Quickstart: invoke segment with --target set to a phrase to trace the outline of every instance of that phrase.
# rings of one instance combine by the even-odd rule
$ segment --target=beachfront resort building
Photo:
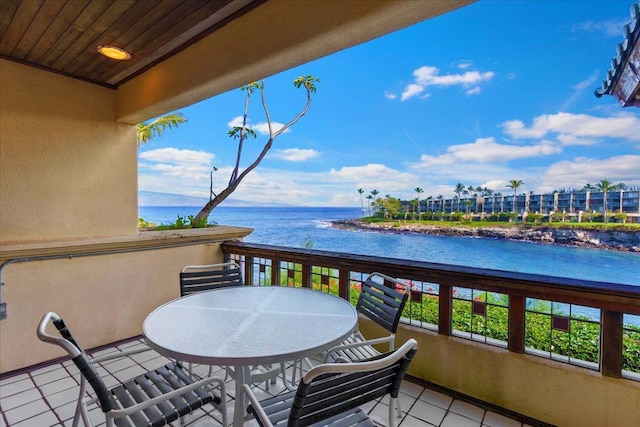
[[[504,213],[514,212],[522,216],[533,213],[542,215],[547,217],[552,214],[565,214],[565,220],[581,221],[584,213],[601,214],[607,211],[608,216],[618,214],[625,214],[627,222],[640,222],[640,189],[633,190],[620,190],[607,192],[605,201],[605,193],[588,191],[572,192],[556,192],[541,194],[524,193],[519,195],[499,195],[481,196],[444,199],[431,197],[420,201],[420,212],[444,213],[448,214],[459,212],[480,216]],[[410,206],[410,202],[405,202],[405,206]]]

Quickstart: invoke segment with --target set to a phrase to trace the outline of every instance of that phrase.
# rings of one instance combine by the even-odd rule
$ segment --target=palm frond
[[[146,143],[155,138],[159,138],[168,130],[174,129],[188,120],[180,113],[174,113],[159,117],[149,123],[142,123],[137,125],[137,139],[138,145]]]

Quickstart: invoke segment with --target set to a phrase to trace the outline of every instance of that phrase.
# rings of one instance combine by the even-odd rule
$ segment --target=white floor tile
[[[414,417],[410,415],[407,415],[402,421],[399,425],[399,427],[432,427],[435,425]]]
[[[481,423],[455,413],[449,412],[444,419],[440,427],[481,427]]]
[[[43,400],[38,400],[25,404],[4,412],[8,422],[11,426],[20,422],[34,417],[35,416],[49,411],[50,408],[47,406]]]
[[[78,390],[78,370],[72,362],[66,361],[59,364],[50,365],[32,372],[33,379],[26,373],[3,379],[0,383],[0,409],[9,422],[8,426],[3,424],[4,420],[0,415],[0,427],[39,427],[58,426],[61,419],[64,426],[70,426],[75,409]],[[521,423],[492,412],[486,412],[478,407],[404,380],[399,397],[404,415],[395,421],[401,427],[479,427],[481,422],[487,427],[520,427]],[[170,360],[151,351],[130,356],[98,367],[106,386],[110,388],[135,376],[167,364]],[[221,415],[211,404],[186,419],[184,425],[190,427],[221,426]],[[362,408],[380,427],[388,425],[388,397],[376,402],[368,402]],[[285,390],[280,377],[277,382],[266,391],[264,382],[252,389],[263,399]],[[235,382],[229,378],[226,386],[229,422],[233,419],[233,397],[235,393]],[[94,407],[89,416],[96,426],[104,426],[104,416],[99,408]],[[142,346],[140,340],[118,346],[119,350],[129,350]],[[194,372],[203,377],[209,374],[209,366],[195,365]],[[225,370],[221,367],[214,367],[213,376],[225,379]],[[112,354],[117,349],[107,348],[93,355]],[[245,427],[257,427],[256,420],[246,422]]]
[[[490,427],[520,427],[521,423],[517,421],[499,414],[489,411],[487,411],[483,420],[483,425]]]
[[[431,404],[424,401],[418,400],[414,405],[410,412],[411,415],[415,417],[435,425],[439,425],[443,419],[447,411],[439,407]]]
[[[424,389],[424,390],[417,399],[427,402],[444,409],[448,409],[452,402],[453,402],[453,398],[444,394],[428,389]]]
[[[35,385],[31,379],[28,377],[19,381],[13,382],[6,384],[0,385],[0,396],[3,398],[34,388],[35,388]]]
[[[52,426],[58,423],[58,420],[52,412],[46,412],[39,415],[29,419],[25,420],[14,425],[12,424],[13,427],[45,427]]]
[[[460,400],[456,400],[450,405],[449,411],[453,412],[457,414],[476,421],[482,422],[485,412],[485,410],[469,403]]]

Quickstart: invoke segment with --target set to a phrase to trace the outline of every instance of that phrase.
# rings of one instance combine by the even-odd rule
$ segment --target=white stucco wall
[[[116,123],[115,118],[116,91],[0,59],[0,244],[4,244],[137,234],[137,151],[135,126]]]

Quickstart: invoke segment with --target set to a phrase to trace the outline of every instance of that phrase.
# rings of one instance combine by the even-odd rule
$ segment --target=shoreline
[[[544,244],[551,244],[575,247],[603,249],[635,253],[640,253],[640,231],[603,230],[591,230],[571,228],[557,228],[541,226],[532,228],[514,227],[506,228],[483,225],[476,227],[456,227],[440,226],[397,221],[378,223],[368,223],[357,219],[331,221],[331,226],[339,229],[401,234],[420,234],[451,237],[473,237],[523,241]]]

